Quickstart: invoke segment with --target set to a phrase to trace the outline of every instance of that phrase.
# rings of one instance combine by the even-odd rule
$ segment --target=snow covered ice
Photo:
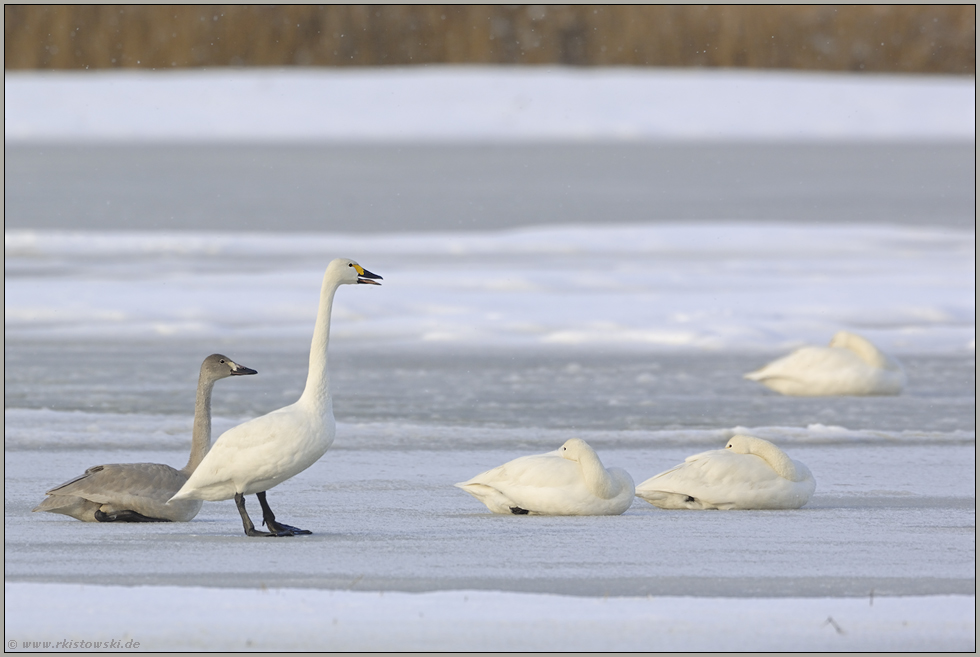
[[[9,641],[139,639],[142,649],[515,650],[975,650],[975,231],[961,217],[899,223],[735,221],[720,215],[715,221],[586,222],[461,231],[333,232],[222,231],[205,223],[197,229],[5,229],[5,638]],[[19,148],[58,140],[187,143],[210,134],[226,140],[548,140],[884,140],[973,142],[974,81],[940,78],[765,74],[430,70],[332,74],[295,73],[7,75],[5,139]],[[205,355],[220,351],[260,373],[215,388],[214,434],[295,400],[303,385],[322,270],[333,256],[352,257],[385,280],[377,290],[340,290],[335,301],[330,358],[338,439],[323,460],[268,493],[280,519],[315,531],[313,536],[273,541],[244,538],[233,503],[208,503],[192,524],[88,525],[57,515],[29,513],[47,489],[101,462],[149,461],[181,466],[187,456],[198,366]],[[555,449],[573,435],[589,441],[607,466],[623,467],[639,482],[699,451],[719,448],[736,432],[765,437],[810,467],[818,483],[814,498],[797,512],[668,512],[637,500],[623,516],[599,518],[496,517],[452,484],[515,457]],[[910,384],[900,397],[786,399],[741,376],[802,344],[825,344],[840,328],[862,333],[904,364]],[[766,121],[734,102],[727,122],[689,108],[718,99],[780,99]],[[330,84],[374,98],[386,88],[400,95],[400,114],[331,101]],[[66,96],[108,103],[119,116],[71,113]],[[167,123],[133,109],[151,91],[166,100]],[[574,103],[575,94],[619,99],[620,116],[603,106]],[[480,91],[499,100],[482,114],[465,110]],[[449,122],[424,102],[430,97],[455,98],[437,107],[471,123]],[[276,120],[314,99],[326,121],[307,114]],[[826,102],[861,105],[860,113],[827,115]],[[562,104],[579,108],[562,121],[546,122]],[[189,103],[206,81],[213,103]],[[251,110],[227,122],[230,101]]]
[[[5,138],[9,141],[97,140],[293,140],[390,141],[665,139],[672,140],[971,139],[974,135],[974,85],[968,78],[951,76],[843,75],[836,73],[685,69],[425,66],[366,69],[279,69],[168,71],[153,73],[126,71],[11,73],[5,75]]]
[[[858,650],[931,651],[938,645],[965,650],[973,643],[973,610],[958,597],[740,599],[736,598],[578,598],[565,596],[462,590],[414,594],[394,592],[353,593],[335,590],[246,590],[229,597],[226,591],[188,587],[104,587],[58,584],[9,584],[5,592],[23,602],[7,619],[15,623],[24,648],[44,648],[30,637],[69,635],[123,645],[139,635],[139,650],[229,650],[472,651],[476,645],[486,650],[605,651],[612,645],[621,650],[640,651],[696,650],[728,651],[751,650]],[[76,604],[91,605],[108,616],[95,632],[90,619],[78,615]],[[263,627],[277,628],[273,636],[257,629]],[[155,609],[154,618],[142,611],[148,607]],[[36,620],[60,616],[66,621]],[[161,626],[159,616],[171,620]],[[757,637],[750,640],[747,628]]]
[[[6,288],[6,335],[67,338],[91,335],[145,340],[159,335],[213,337],[305,336],[316,315],[308,285],[322,275],[324,253],[357,253],[359,260],[387,273],[384,295],[340,295],[331,335],[353,341],[462,344],[480,348],[561,345],[639,349],[678,348],[779,351],[806,344],[826,344],[841,325],[855,327],[886,351],[964,352],[973,336],[975,246],[969,232],[948,229],[702,223],[681,225],[530,228],[496,233],[390,235],[114,234],[6,231],[7,272],[15,277]]]

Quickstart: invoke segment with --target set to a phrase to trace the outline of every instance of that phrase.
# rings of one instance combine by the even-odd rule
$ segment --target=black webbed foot
[[[94,513],[95,519],[99,522],[172,522],[168,519],[162,518],[154,518],[146,516],[134,511],[128,510],[119,511],[109,514],[107,514],[98,508]]]
[[[309,530],[302,529],[273,520],[271,523],[264,520],[263,524],[267,526],[272,532],[280,532],[280,535],[306,535],[313,533]]]
[[[251,537],[283,537],[295,535],[292,531],[283,528],[277,529],[269,527],[274,530],[269,532],[256,529],[253,524],[246,511],[244,497],[240,492],[235,495],[235,502],[241,516],[245,535]]]
[[[265,491],[256,494],[263,511],[263,524],[273,532],[283,532],[277,535],[308,535],[313,533],[311,531],[302,529],[278,522],[267,501]]]
[[[525,515],[529,513],[529,511],[519,507],[515,506],[510,508],[511,513],[515,515]]]
[[[246,527],[245,533],[247,536],[254,537],[281,537],[294,536],[293,532],[287,530],[277,531],[269,531],[269,532],[256,529],[253,527],[250,529]]]

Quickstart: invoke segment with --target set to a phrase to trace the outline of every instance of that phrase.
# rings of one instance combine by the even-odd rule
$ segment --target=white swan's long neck
[[[900,369],[898,365],[884,353],[877,348],[874,344],[860,336],[851,334],[847,338],[846,342],[844,346],[853,352],[862,360],[869,365],[876,368],[894,370]]]
[[[594,452],[590,454],[582,454],[579,459],[579,465],[582,470],[586,484],[595,495],[603,499],[613,498],[619,492],[617,482],[603,466],[598,456]]]
[[[749,452],[765,460],[773,469],[778,474],[782,477],[791,481],[801,481],[804,477],[802,473],[798,471],[797,467],[787,454],[775,446],[769,443],[755,442],[751,446]]]
[[[215,381],[207,376],[202,372],[200,376],[197,392],[192,437],[192,444],[189,459],[186,466],[180,471],[188,475],[193,473],[209,451],[211,439],[211,401],[212,391]]]
[[[308,378],[300,402],[323,415],[328,411],[332,412],[332,404],[329,390],[328,361],[327,357],[332,307],[335,293],[340,284],[328,271],[324,276],[321,291],[319,307],[311,345]]]

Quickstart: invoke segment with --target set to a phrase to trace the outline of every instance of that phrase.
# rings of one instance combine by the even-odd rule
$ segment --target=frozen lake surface
[[[975,650],[975,164],[973,79],[624,75],[7,77],[5,105],[5,620],[7,641],[141,640],[141,649]],[[214,434],[296,400],[305,379],[315,304],[325,263],[348,256],[386,278],[381,288],[342,288],[336,299],[330,353],[338,440],[315,466],[270,491],[270,504],[284,520],[315,532],[287,539],[246,539],[232,502],[207,503],[193,523],[94,525],[31,511],[49,488],[101,462],[186,462],[199,362],[222,351],[259,375],[220,382],[214,392]],[[808,465],[818,481],[814,498],[799,511],[665,512],[638,500],[622,517],[551,518],[495,515],[453,484],[522,454],[550,451],[572,436],[586,438],[608,466],[624,467],[638,483],[698,451],[720,447],[737,431],[771,440]],[[900,397],[785,398],[741,378],[743,374],[802,344],[826,344],[836,330],[863,333],[902,362],[910,382]],[[279,121],[282,112],[322,101],[324,112],[372,144],[346,142],[308,113]],[[498,102],[483,114],[459,111],[480,96],[459,92],[492,80]],[[604,99],[546,130],[555,108],[584,94]],[[423,101],[441,87],[457,115],[474,123],[449,123]],[[385,111],[358,114],[358,103],[385,89],[401,94]],[[137,109],[146,98],[168,98],[167,122]],[[109,103],[121,119],[87,115],[81,97]],[[365,92],[347,106],[323,91],[356,84]],[[222,123],[224,102],[250,108],[240,123]],[[227,125],[221,145],[200,143],[210,126]],[[739,107],[720,122],[692,107]],[[214,103],[194,102],[202,81],[211,85]],[[650,97],[672,100],[645,114]]]
[[[770,223],[867,224],[973,228],[975,158],[973,141],[924,142],[909,139],[897,142],[724,142],[464,143],[344,144],[308,142],[301,144],[263,143],[5,143],[6,229],[118,230],[135,231],[185,230],[354,233],[363,234],[427,231],[491,231],[528,226],[611,225],[733,220]]]
[[[838,443],[784,447],[814,471],[819,489],[809,504],[800,511],[707,513],[661,511],[638,499],[623,517],[512,517],[495,515],[452,484],[521,454],[544,449],[370,449],[357,446],[355,429],[315,466],[269,493],[270,503],[284,521],[315,531],[313,535],[295,541],[246,540],[233,502],[209,503],[191,524],[113,525],[83,524],[63,516],[29,514],[48,484],[69,478],[81,466],[126,460],[118,450],[10,451],[6,460],[8,475],[6,576],[14,581],[314,588],[420,592],[436,590],[477,589],[601,596],[678,595],[720,597],[841,597],[877,595],[968,594],[974,591],[973,475],[974,445],[967,441],[925,446]],[[605,464],[625,467],[638,482],[674,464],[701,447],[655,444],[646,448],[597,447]],[[137,459],[181,465],[186,452],[138,451]],[[908,475],[908,462],[916,463],[917,477]]]
[[[197,588],[276,589],[279,613],[289,618],[308,601],[301,589],[332,591],[329,609],[371,609],[329,640],[300,631],[291,646],[385,646],[356,638],[357,628],[380,622],[415,648],[457,646],[447,595],[473,595],[474,636],[487,632],[484,648],[539,645],[507,632],[511,618],[493,614],[501,591],[517,609],[565,609],[557,628],[584,627],[574,619],[595,613],[587,600],[609,596],[637,602],[616,610],[621,637],[586,632],[591,645],[625,649],[642,645],[716,647],[676,616],[675,596],[727,610],[724,600],[743,601],[768,624],[785,612],[797,620],[762,640],[742,633],[732,645],[776,649],[827,634],[809,645],[888,647],[896,640],[895,628],[942,600],[952,609],[938,646],[969,649],[975,582],[975,353],[973,345],[973,246],[965,230],[879,227],[715,225],[658,225],[616,230],[578,227],[482,234],[355,236],[25,232],[8,230],[6,268],[5,469],[6,577],[26,605],[42,605],[48,585],[82,584],[64,595],[96,597],[98,611],[144,605],[144,585],[181,608],[200,604]],[[330,452],[310,469],[271,491],[270,502],[283,520],[315,531],[312,536],[267,541],[245,538],[232,502],[208,503],[191,524],[87,525],[61,516],[29,513],[45,490],[98,463],[140,461],[182,464],[187,454],[197,369],[203,356],[218,350],[259,371],[258,376],[218,383],[214,395],[215,435],[241,421],[294,401],[305,379],[313,306],[326,251],[351,254],[386,278],[382,288],[344,288],[337,299],[330,360],[339,436]],[[810,467],[819,482],[815,496],[802,510],[776,512],[666,512],[637,500],[624,516],[580,518],[495,516],[452,484],[520,455],[552,450],[573,435],[589,440],[607,465],[625,467],[638,482],[701,450],[720,447],[737,431],[769,438]],[[910,377],[907,391],[898,397],[800,399],[781,397],[740,376],[808,339],[823,342],[839,327],[863,331],[898,356]],[[854,628],[865,622],[838,605],[883,597],[903,601],[867,634],[842,642],[828,617]],[[203,645],[236,648],[265,645],[262,633],[246,644],[234,624],[221,620]],[[677,643],[644,642],[651,613],[678,630]],[[11,610],[13,626],[48,637],[39,616]],[[356,595],[413,594],[394,612]],[[408,609],[440,622],[395,621]],[[921,643],[935,636],[932,624],[913,635]],[[103,637],[121,625],[96,623]]]

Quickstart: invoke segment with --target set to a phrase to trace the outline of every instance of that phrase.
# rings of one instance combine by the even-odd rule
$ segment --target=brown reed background
[[[230,66],[360,66],[440,64],[558,64],[580,66],[695,66],[975,74],[976,42],[976,9],[974,5],[749,6],[577,5],[130,5],[4,5],[4,69],[156,68]]]

